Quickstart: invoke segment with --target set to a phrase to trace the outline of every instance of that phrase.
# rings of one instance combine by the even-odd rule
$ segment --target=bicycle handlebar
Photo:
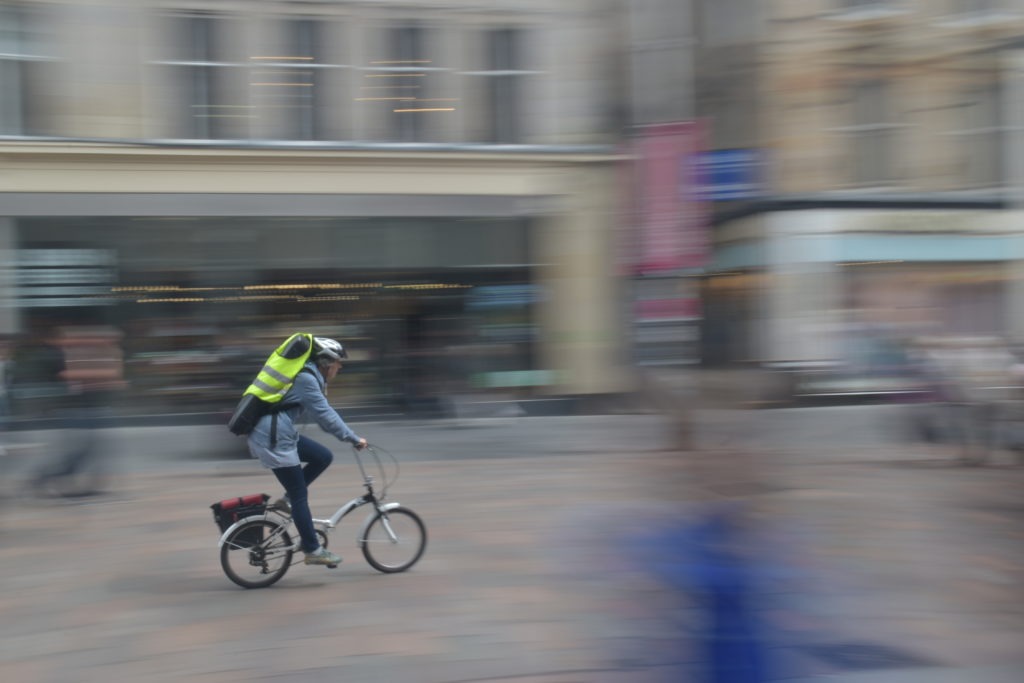
[[[382,490],[381,494],[382,498],[386,495],[388,488],[396,482],[400,473],[400,467],[398,459],[387,450],[373,444],[367,442],[364,448],[357,448],[356,444],[352,444],[354,454],[364,480],[368,479],[364,465],[360,456],[361,452],[366,451],[370,453],[376,462],[382,485]],[[377,451],[384,453],[391,459],[395,466],[394,475],[389,479],[382,461]]]

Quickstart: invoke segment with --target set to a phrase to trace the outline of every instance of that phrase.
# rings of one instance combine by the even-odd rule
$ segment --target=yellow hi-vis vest
[[[251,395],[271,404],[279,403],[291,387],[295,378],[308,360],[313,346],[313,335],[308,333],[296,333],[291,336],[272,353],[254,380],[244,392],[242,396]]]

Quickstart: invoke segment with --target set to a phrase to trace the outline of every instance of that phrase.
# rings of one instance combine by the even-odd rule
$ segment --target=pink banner
[[[632,249],[634,274],[648,274],[697,268],[707,265],[709,254],[708,213],[705,200],[701,199],[698,154],[704,147],[704,127],[697,121],[646,126],[634,142],[634,230],[630,231],[635,242]]]

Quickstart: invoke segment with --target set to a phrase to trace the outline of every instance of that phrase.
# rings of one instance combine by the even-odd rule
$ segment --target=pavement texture
[[[159,427],[104,431],[111,472],[108,495],[76,501],[32,498],[23,491],[26,472],[49,452],[47,433],[18,433],[4,457],[4,501],[0,537],[0,667],[6,680],[33,681],[321,681],[594,683],[809,681],[884,683],[919,681],[999,683],[1024,679],[1024,470],[1007,456],[986,467],[961,467],[952,453],[883,439],[880,416],[868,410],[745,411],[701,408],[682,429],[679,413],[547,418],[502,418],[353,425],[400,458],[401,473],[389,496],[420,512],[431,534],[424,559],[407,574],[380,575],[364,562],[354,542],[362,511],[332,533],[330,547],[346,559],[337,570],[297,565],[272,588],[248,591],[231,584],[219,569],[211,502],[254,492],[278,493],[276,481],[214,427]],[[360,492],[351,450],[338,445],[334,464],[312,488],[313,511],[321,517]]]

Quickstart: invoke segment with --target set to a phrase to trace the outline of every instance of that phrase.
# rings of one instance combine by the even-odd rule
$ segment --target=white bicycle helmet
[[[319,337],[314,337],[314,358],[318,360],[325,358],[335,362],[347,358],[347,354],[342,344],[335,340],[329,338]]]

